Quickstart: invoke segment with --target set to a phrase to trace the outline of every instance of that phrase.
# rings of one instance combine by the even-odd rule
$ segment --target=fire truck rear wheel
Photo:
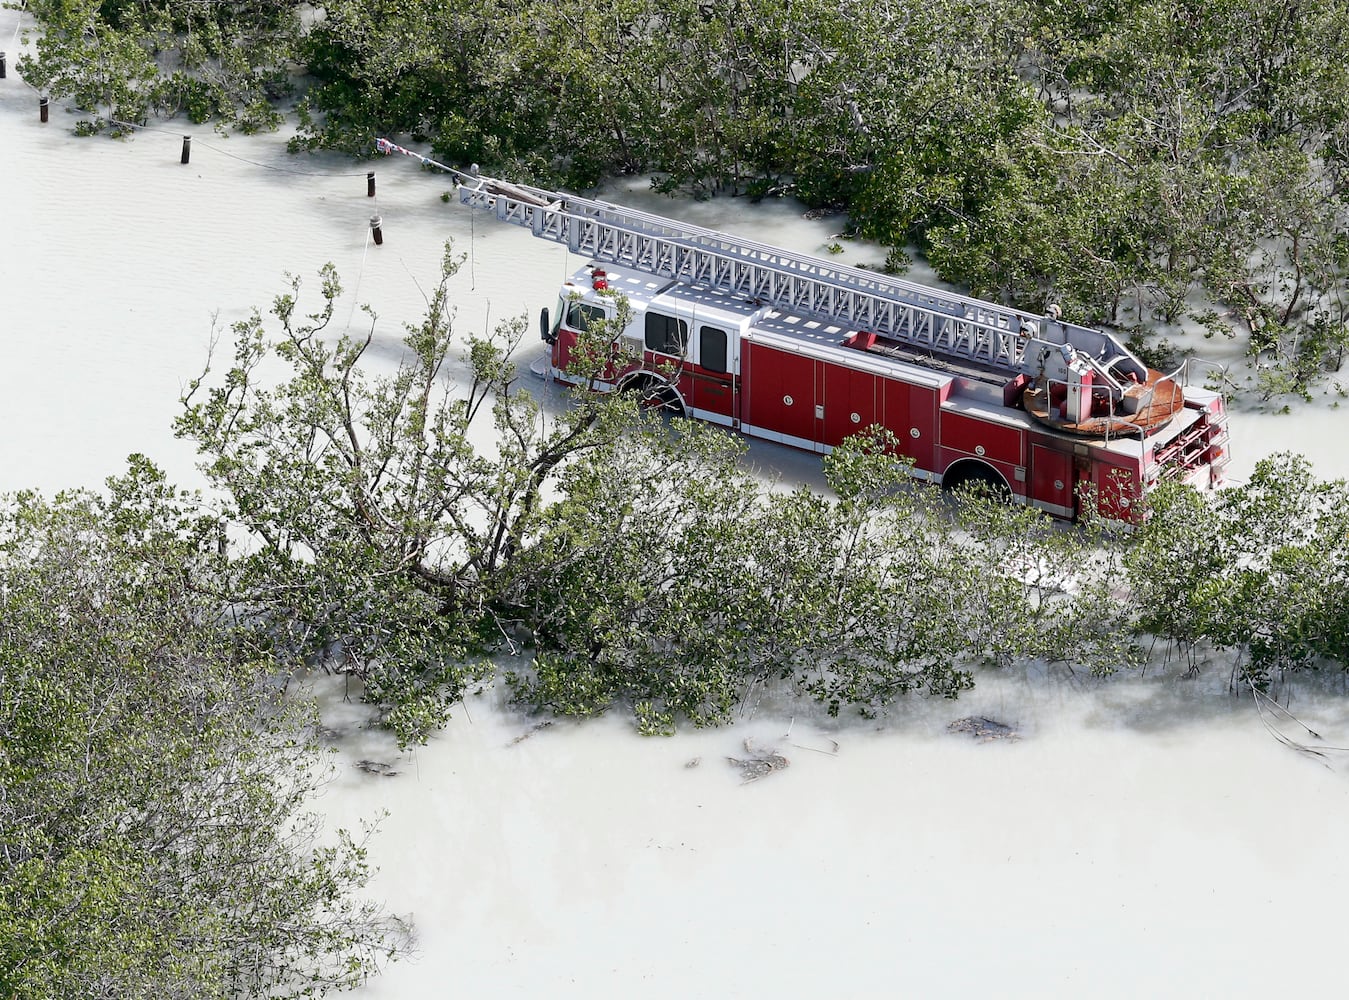
[[[950,491],[960,490],[983,493],[993,498],[1010,503],[1013,494],[1005,479],[993,468],[981,462],[969,460],[964,460],[948,468],[942,479],[942,489]]]

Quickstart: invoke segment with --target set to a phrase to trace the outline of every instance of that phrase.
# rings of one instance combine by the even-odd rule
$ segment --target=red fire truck
[[[1224,400],[1202,384],[1202,364],[1191,359],[1169,374],[1150,369],[1109,333],[1064,322],[1054,306],[1041,316],[597,201],[472,175],[462,177],[460,200],[561,244],[590,260],[563,285],[555,313],[544,320],[542,334],[550,346],[549,375],[563,382],[575,380],[567,365],[578,335],[598,319],[614,317],[618,293],[628,301],[632,317],[616,339],[616,359],[597,389],[635,389],[669,409],[765,439],[823,453],[859,430],[878,424],[894,433],[916,476],[946,487],[982,481],[1058,518],[1076,519],[1087,496],[1111,519],[1133,520],[1144,493],[1164,478],[1178,478],[1204,489],[1220,484],[1228,458]]]

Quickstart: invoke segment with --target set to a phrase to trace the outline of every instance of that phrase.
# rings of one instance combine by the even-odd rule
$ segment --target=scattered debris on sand
[[[391,765],[387,763],[364,759],[355,763],[353,766],[368,773],[377,775],[390,777],[398,775],[400,772]]]
[[[750,755],[746,758],[727,757],[728,762],[740,769],[744,784],[753,781],[789,766],[790,761],[775,748],[758,746],[752,737],[744,739],[745,752]]]
[[[1021,737],[1014,727],[983,716],[972,716],[956,720],[947,725],[948,732],[957,733],[965,733],[982,742],[998,739],[1016,741]]]

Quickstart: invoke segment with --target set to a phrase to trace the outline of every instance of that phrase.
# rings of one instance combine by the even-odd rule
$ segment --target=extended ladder
[[[492,211],[497,219],[529,229],[536,236],[566,245],[573,252],[601,263],[625,266],[650,274],[721,291],[766,306],[825,318],[936,354],[955,356],[1011,373],[1036,373],[1040,359],[1027,357],[1028,339],[1068,345],[1100,366],[1128,359],[1134,367],[1145,370],[1118,340],[1105,332],[1058,322],[863,269],[834,265],[827,261],[615,205],[475,175],[461,175],[460,202]]]

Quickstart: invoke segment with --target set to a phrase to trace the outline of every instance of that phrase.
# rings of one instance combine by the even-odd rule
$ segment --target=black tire
[[[648,376],[634,378],[622,387],[621,392],[637,392],[639,404],[672,416],[683,417],[687,415],[683,402],[675,388],[667,382]]]
[[[1010,503],[1013,496],[1011,489],[1004,479],[996,470],[981,462],[967,460],[956,463],[943,477],[942,486],[943,490],[955,493],[962,492],[984,496]]]

